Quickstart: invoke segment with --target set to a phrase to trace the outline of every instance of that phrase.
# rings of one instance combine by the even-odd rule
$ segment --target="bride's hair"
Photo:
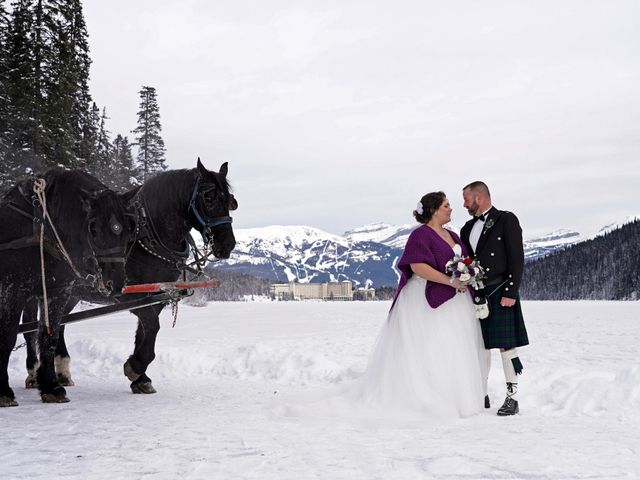
[[[417,209],[413,211],[413,215],[418,222],[424,224],[428,223],[437,209],[443,204],[446,197],[445,193],[441,191],[436,192],[431,192],[423,196],[420,201]]]

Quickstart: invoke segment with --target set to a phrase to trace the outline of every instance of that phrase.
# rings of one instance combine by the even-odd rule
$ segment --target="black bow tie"
[[[483,215],[475,216],[474,218],[474,222],[478,221],[482,221],[484,222],[486,220],[487,214],[485,214]]]

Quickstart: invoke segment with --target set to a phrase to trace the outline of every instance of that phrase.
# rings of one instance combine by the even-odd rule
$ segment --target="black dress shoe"
[[[484,407],[485,409],[489,409],[490,407],[490,400],[488,395],[486,395],[484,399]]]
[[[498,416],[508,416],[517,414],[519,412],[518,401],[514,400],[510,397],[506,397],[504,404],[500,408],[497,413]]]

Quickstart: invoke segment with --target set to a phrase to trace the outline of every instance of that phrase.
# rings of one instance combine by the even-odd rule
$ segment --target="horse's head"
[[[83,205],[87,216],[85,221],[87,236],[82,259],[84,268],[88,271],[89,279],[100,293],[107,296],[114,292],[119,292],[125,284],[125,264],[127,251],[133,238],[133,231],[132,224],[127,215],[125,198],[108,189],[101,189],[92,191],[83,190]]]
[[[198,230],[211,245],[214,255],[218,258],[228,259],[236,243],[232,227],[232,219],[228,212],[237,209],[238,203],[231,192],[226,178],[228,171],[228,166],[226,162],[221,165],[219,172],[208,171],[198,157],[196,179],[189,205],[189,221],[192,227]]]

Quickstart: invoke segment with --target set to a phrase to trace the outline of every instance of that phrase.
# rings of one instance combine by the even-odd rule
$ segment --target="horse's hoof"
[[[134,394],[152,394],[157,393],[151,382],[133,382],[131,385],[131,389]]]
[[[0,396],[0,408],[5,407],[14,407],[19,405],[15,398],[11,398],[6,396]]]
[[[68,397],[65,396],[67,395],[59,396],[49,393],[45,393],[47,394],[42,393],[44,394],[41,394],[41,399],[43,403],[67,403],[70,401]]]
[[[66,403],[70,401],[68,397],[66,396],[66,392],[64,388],[59,386],[55,388],[54,387],[53,391],[45,393],[41,393],[41,398],[43,403]]]
[[[37,379],[34,377],[33,377],[30,376],[26,378],[25,383],[25,388],[28,389],[33,389],[38,387]]]
[[[54,360],[54,365],[58,384],[65,386],[75,386],[75,385],[71,377],[70,368],[70,358],[67,356],[63,357],[58,355],[57,354]]]
[[[135,372],[128,361],[124,363],[124,374],[130,381],[135,382],[141,375]]]
[[[57,378],[58,383],[62,386],[75,386],[75,384],[71,378],[67,376],[59,374],[58,373]]]

